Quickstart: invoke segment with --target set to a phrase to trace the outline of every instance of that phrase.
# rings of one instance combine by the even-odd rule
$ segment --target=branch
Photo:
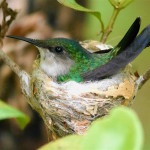
[[[19,77],[20,75],[21,70],[19,66],[10,59],[1,49],[0,52],[0,59],[1,59],[10,67],[13,72],[15,72]]]
[[[13,21],[13,19],[14,21],[17,15],[17,12],[8,7],[8,5],[6,1],[7,0],[3,0],[0,5],[0,9],[2,9],[3,16],[2,23],[0,26],[0,40],[1,48],[3,43],[2,41],[5,36],[6,32],[7,32],[9,27]],[[6,18],[10,17],[9,18],[9,19]]]
[[[105,43],[110,33],[112,32],[113,26],[120,11],[119,9],[114,7],[113,13],[108,25],[106,29],[101,38],[101,42],[104,43]]]
[[[17,13],[17,12],[8,7],[8,2],[7,4],[6,0],[3,0],[0,5],[0,9],[2,9],[3,16],[2,20],[2,24],[0,26],[0,59],[1,59],[9,66],[11,70],[17,74],[20,80],[22,86],[22,90],[25,96],[29,99],[31,98],[30,81],[30,77],[25,71],[21,70],[21,68],[13,61],[2,51],[3,39],[5,36],[6,32],[7,32],[9,27],[13,21],[14,20],[15,20]],[[9,19],[6,18],[9,17]],[[29,101],[28,101],[29,103],[31,102]]]
[[[142,88],[145,83],[150,79],[150,69],[148,70],[142,75],[138,78],[136,82],[137,86],[137,88],[138,90]]]

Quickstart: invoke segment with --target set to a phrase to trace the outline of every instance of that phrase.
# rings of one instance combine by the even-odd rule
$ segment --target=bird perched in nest
[[[139,53],[145,48],[150,45],[150,26],[148,26],[143,30],[141,34],[137,36],[140,26],[141,19],[138,17],[134,22],[118,45],[113,48],[111,48],[104,50],[97,51],[92,53],[87,50],[78,42],[74,40],[63,38],[58,38],[43,40],[32,39],[23,37],[15,36],[7,36],[7,37],[25,41],[32,44],[37,47],[40,53],[40,61],[39,66],[41,70],[58,82],[76,81],[77,82],[92,81],[96,81],[110,76],[116,73],[123,68],[135,58],[136,58]]]

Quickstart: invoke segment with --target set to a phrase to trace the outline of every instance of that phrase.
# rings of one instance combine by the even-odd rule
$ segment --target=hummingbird
[[[42,40],[23,37],[10,35],[6,37],[17,39],[24,41],[34,45],[38,48],[40,55],[39,62],[39,66],[42,71],[50,77],[51,77],[55,80],[60,83],[62,82],[75,81],[77,82],[96,81],[109,77],[115,74],[122,69],[139,55],[142,51],[144,49],[150,45],[150,25],[148,26],[137,36],[140,28],[141,18],[137,17],[125,35],[119,43],[113,48],[108,49],[104,52],[100,50],[96,52],[91,53],[86,49],[77,41],[71,39],[63,38],[57,38]]]

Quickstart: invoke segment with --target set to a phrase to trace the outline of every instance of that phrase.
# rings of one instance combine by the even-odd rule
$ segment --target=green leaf
[[[27,116],[23,113],[12,107],[1,101],[0,102],[0,120],[8,119],[12,118],[16,118],[20,128],[23,129],[24,129],[24,128],[27,124],[29,121],[29,117]]]
[[[122,107],[112,110],[110,116],[102,120],[98,120],[92,125],[84,139],[82,145],[82,149],[87,150],[85,149],[100,150],[141,150],[143,142],[143,133],[141,125],[135,113],[131,110],[127,108]]]
[[[86,8],[80,5],[74,0],[57,0],[58,2],[65,6],[73,9],[79,11],[85,12],[90,14],[94,16],[100,21],[101,25],[102,31],[104,30],[104,25],[101,18],[101,13],[98,11],[93,10],[89,9]]]
[[[143,139],[143,133],[141,125],[139,120],[136,115],[131,109],[123,107],[121,107],[115,109],[111,111],[109,116],[108,116],[103,119],[99,119],[93,123],[89,130],[88,131],[84,136],[74,135],[66,137],[50,143],[40,148],[40,150],[50,150],[48,149],[57,150],[86,150],[140,150],[142,149]]]
[[[124,8],[132,2],[134,1],[132,0],[109,0],[113,7],[117,8],[118,9],[123,9]]]
[[[52,142],[49,143],[40,148],[39,150],[80,150],[80,146],[82,139],[82,137],[77,135],[70,135],[72,136],[68,136],[56,141]]]

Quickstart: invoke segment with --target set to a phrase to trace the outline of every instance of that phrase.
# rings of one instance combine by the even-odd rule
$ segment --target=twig
[[[144,84],[150,79],[150,69],[148,70],[142,75],[138,78],[136,82],[138,90],[141,89]]]
[[[102,34],[103,36],[105,29],[104,24],[102,20],[100,20],[101,28],[101,30],[99,34]]]
[[[0,59],[1,59],[9,66],[11,70],[17,74],[20,80],[22,86],[22,90],[25,95],[28,99],[30,99],[31,95],[30,87],[29,86],[30,80],[30,76],[23,70],[12,60],[2,51],[3,42],[3,38],[4,38],[7,31],[9,27],[13,21],[14,20],[15,20],[17,13],[17,12],[8,7],[8,5],[6,1],[7,0],[3,0],[0,5],[0,9],[2,9],[3,15],[2,24],[1,22],[0,29]],[[28,100],[29,104],[31,102]],[[7,17],[10,17],[8,20]]]
[[[7,0],[3,0],[0,5],[0,9],[1,8],[3,13],[3,17],[2,22],[0,26],[0,45],[1,43],[0,48],[3,48],[2,47],[2,41],[5,36],[6,33],[10,25],[15,18],[17,14],[17,12],[8,7],[8,5],[6,1]],[[20,67],[9,58],[2,50],[2,49],[0,49],[0,58],[15,72],[19,77],[19,74],[21,71]],[[10,17],[8,20],[7,17],[10,16]]]
[[[19,74],[21,71],[20,67],[9,58],[1,49],[0,52],[0,59],[2,59],[11,69],[13,71],[19,76]]]
[[[120,9],[114,7],[114,10],[111,18],[110,19],[109,23],[106,29],[101,38],[101,42],[104,43],[105,43],[110,33],[112,32],[113,26],[120,11]]]
[[[0,45],[1,43],[0,48],[3,48],[2,47],[2,41],[5,36],[6,33],[10,25],[15,18],[17,14],[17,12],[8,7],[8,5],[6,1],[7,0],[3,0],[0,5],[0,9],[1,8],[3,13],[3,17],[2,22],[0,26]],[[9,58],[2,50],[2,49],[0,49],[0,58],[15,72],[19,77],[19,74],[21,71],[20,67]],[[7,21],[7,17],[10,16],[10,17]]]
[[[7,0],[3,0],[0,5],[1,10],[2,8],[3,17],[2,24],[1,22],[0,29],[0,42],[1,46],[0,44],[1,48],[3,43],[2,41],[5,36],[6,32],[7,32],[10,25],[13,21],[14,20],[15,20],[17,13],[17,12],[8,7],[8,5],[6,1]],[[10,17],[8,20],[7,17]]]

